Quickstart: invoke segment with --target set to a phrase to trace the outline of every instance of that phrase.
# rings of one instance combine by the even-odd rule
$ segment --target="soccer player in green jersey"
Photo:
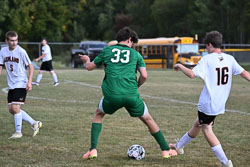
[[[116,111],[124,106],[129,113],[131,117],[139,117],[142,122],[146,124],[151,134],[155,139],[160,146],[162,153],[162,158],[167,158],[174,156],[178,154],[176,150],[170,149],[163,135],[158,126],[149,113],[146,105],[140,96],[139,97],[138,88],[147,80],[147,73],[144,61],[141,55],[135,50],[131,48],[133,44],[138,42],[138,38],[137,34],[128,27],[125,27],[118,32],[116,38],[118,44],[104,48],[102,52],[91,62],[87,55],[79,55],[81,59],[86,65],[86,69],[90,71],[101,65],[103,63],[105,67],[105,76],[104,80],[102,84],[102,88],[103,96],[100,101],[92,122],[91,133],[91,146],[88,152],[83,155],[82,159],[91,159],[97,157],[97,153],[96,146],[97,148],[98,139],[102,129],[102,120],[105,114],[112,114],[116,112]],[[136,71],[139,71],[140,75],[137,81]]]

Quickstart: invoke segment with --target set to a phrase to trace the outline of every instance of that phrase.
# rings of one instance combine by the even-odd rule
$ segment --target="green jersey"
[[[136,73],[138,68],[143,67],[145,67],[145,63],[141,55],[135,50],[125,45],[119,44],[111,46],[110,46],[103,49],[101,53],[94,59],[94,63],[98,66],[99,66],[103,63],[105,67],[105,76],[104,80],[102,84],[102,89],[104,96],[117,95],[133,95],[138,94],[138,86]]]

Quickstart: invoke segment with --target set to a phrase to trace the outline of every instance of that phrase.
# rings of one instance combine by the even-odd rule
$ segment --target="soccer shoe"
[[[59,84],[59,82],[56,82],[52,85],[54,86],[58,86]]]
[[[14,139],[21,138],[22,137],[22,133],[20,132],[16,132],[12,134],[12,136],[7,139]]]
[[[169,158],[173,156],[177,156],[178,154],[179,153],[175,150],[173,149],[169,149],[171,150],[166,150],[162,151],[162,157],[165,159]]]
[[[230,159],[227,164],[222,164],[221,167],[233,167],[232,161]]]
[[[97,150],[95,149],[91,149],[93,150],[89,151],[82,156],[82,159],[85,160],[97,158]]]
[[[171,149],[175,149],[178,153],[180,155],[184,154],[184,148],[177,148],[176,145],[178,143],[179,139],[177,138],[176,140],[175,138],[176,144],[171,144],[170,142],[169,146]]]
[[[39,83],[37,82],[32,82],[32,86],[33,85],[39,86]]]
[[[38,121],[36,121],[32,126],[33,131],[34,129],[33,137],[34,137],[38,134],[39,130],[42,126],[42,122]]]
[[[169,146],[171,149],[175,149],[178,153],[180,155],[184,154],[184,148],[179,148],[179,150],[176,146],[176,144],[169,144]]]

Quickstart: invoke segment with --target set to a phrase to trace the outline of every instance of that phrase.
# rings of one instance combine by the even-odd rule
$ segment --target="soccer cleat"
[[[52,85],[54,86],[58,86],[59,84],[59,82],[56,82]]]
[[[227,164],[222,164],[221,167],[233,167],[232,161],[230,159]]]
[[[169,147],[172,149],[176,150],[180,156],[181,155],[184,154],[184,149],[183,148],[179,148],[179,150],[176,146],[176,144],[169,144]]]
[[[177,138],[176,140],[175,138],[176,144],[169,144],[169,146],[171,149],[175,149],[178,153],[180,155],[184,154],[184,148],[177,148],[176,145],[178,143],[179,139]]]
[[[82,156],[82,159],[85,160],[97,158],[97,150],[95,149],[91,149],[93,150],[89,151]]]
[[[179,153],[175,150],[173,149],[169,149],[171,150],[166,150],[162,151],[162,157],[165,159],[169,158],[173,156],[177,156],[178,154]]]
[[[12,136],[7,139],[14,139],[21,138],[22,137],[22,133],[20,132],[16,132],[12,134]]]
[[[39,130],[42,126],[42,122],[38,121],[36,121],[32,126],[33,131],[34,129],[33,137],[34,137],[38,134]]]
[[[39,86],[39,83],[37,82],[32,82],[32,86],[33,85]]]

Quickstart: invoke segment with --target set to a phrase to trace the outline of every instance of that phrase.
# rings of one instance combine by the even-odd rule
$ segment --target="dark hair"
[[[125,28],[120,29],[117,34],[116,37],[117,42],[118,40],[118,44],[119,42],[129,40],[127,39],[131,38],[131,42],[136,43],[138,42],[138,36],[136,32],[132,30],[128,27],[123,27]]]
[[[210,43],[212,44],[214,48],[220,48],[222,44],[222,40],[223,36],[220,32],[216,31],[210,31],[212,32],[207,32],[204,38],[204,44],[208,44]]]
[[[42,37],[41,40],[42,42],[43,40],[47,41],[46,37]]]
[[[8,41],[9,39],[9,37],[15,37],[19,35],[14,31],[8,31],[5,35],[5,37]]]

